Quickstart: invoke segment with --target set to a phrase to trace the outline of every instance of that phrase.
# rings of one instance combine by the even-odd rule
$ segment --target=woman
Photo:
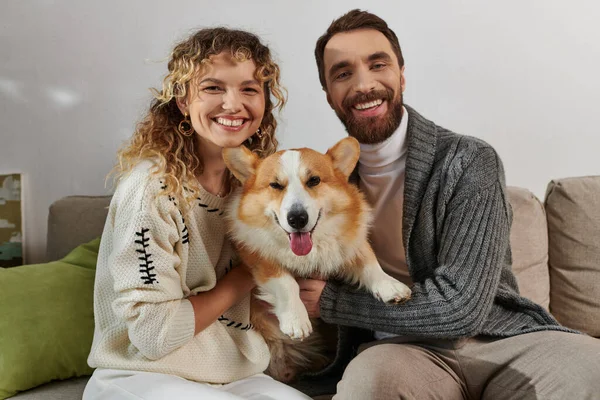
[[[222,148],[244,144],[263,157],[276,149],[274,108],[283,106],[284,99],[279,82],[279,68],[271,58],[269,49],[250,33],[222,28],[201,30],[174,48],[161,92],[157,91],[147,116],[140,122],[132,139],[118,154],[117,184],[102,237],[95,287],[95,334],[88,363],[96,369],[85,390],[84,399],[165,399],[231,399],[242,398],[265,399],[309,399],[305,395],[262,374],[269,362],[268,349],[263,339],[249,324],[250,294],[255,284],[246,267],[238,265],[226,237],[223,216],[228,194],[236,183],[226,168],[221,155]]]

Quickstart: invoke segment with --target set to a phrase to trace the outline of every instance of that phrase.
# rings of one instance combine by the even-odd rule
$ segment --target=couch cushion
[[[85,387],[90,377],[82,377],[80,378],[75,378],[62,381],[55,381],[18,394],[9,399],[28,400],[81,400],[82,398]]]
[[[600,176],[553,180],[548,186],[545,203],[548,221],[550,278],[551,286],[550,311],[565,326],[582,331],[596,337],[600,337]]]
[[[101,235],[103,230],[105,221],[108,211],[108,206],[112,196],[69,196],[58,200],[50,206],[48,220],[47,243],[46,259],[49,261],[57,260],[63,257],[77,246]]]
[[[548,309],[549,303],[549,287],[550,289],[548,266],[548,243],[546,218],[543,206],[534,194],[525,189],[516,187],[507,187],[509,201],[513,210],[513,221],[510,238],[513,257],[513,270],[518,282],[521,295],[535,302]]]
[[[45,264],[29,265],[0,270],[0,400],[13,395],[17,392],[27,390],[52,380],[57,380],[91,374],[92,370],[87,364],[87,357],[90,350],[94,328],[93,307],[93,290],[95,269],[100,239],[77,247],[66,257],[61,260]]]

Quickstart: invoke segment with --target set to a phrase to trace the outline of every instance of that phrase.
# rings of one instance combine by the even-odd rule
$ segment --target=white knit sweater
[[[159,195],[164,184],[159,176],[151,174],[152,162],[144,161],[119,183],[112,200],[102,237],[97,266],[94,298],[95,330],[92,349],[87,363],[93,367],[147,371],[171,374],[195,381],[213,383],[227,383],[264,371],[269,363],[269,351],[262,337],[252,329],[249,320],[249,296],[226,312],[218,320],[194,337],[195,324],[194,311],[187,297],[213,288],[218,280],[235,264],[233,251],[227,239],[223,213],[226,201],[202,190],[197,194],[191,209],[183,216],[175,199],[166,195]]]

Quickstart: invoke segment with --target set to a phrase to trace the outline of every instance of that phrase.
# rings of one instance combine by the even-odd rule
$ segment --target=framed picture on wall
[[[0,175],[0,267],[11,267],[23,265],[23,239],[21,189],[21,174],[9,174],[7,175]]]

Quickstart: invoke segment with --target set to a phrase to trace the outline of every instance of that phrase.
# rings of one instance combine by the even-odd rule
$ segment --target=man
[[[301,280],[302,297],[310,315],[335,324],[372,330],[377,341],[362,345],[357,356],[350,362],[337,386],[336,399],[390,399],[394,398],[493,399],[523,398],[588,399],[600,397],[600,342],[561,326],[540,306],[520,296],[511,267],[509,238],[512,214],[507,200],[503,167],[495,151],[482,140],[456,134],[429,121],[402,102],[405,87],[404,62],[397,37],[382,19],[370,13],[354,10],[333,22],[317,43],[315,53],[321,83],[329,103],[351,135],[361,142],[361,155],[357,170],[358,183],[374,208],[372,243],[382,267],[390,274],[412,286],[412,299],[401,305],[384,305],[364,291],[336,282]],[[347,353],[353,333],[342,327],[337,358]]]

